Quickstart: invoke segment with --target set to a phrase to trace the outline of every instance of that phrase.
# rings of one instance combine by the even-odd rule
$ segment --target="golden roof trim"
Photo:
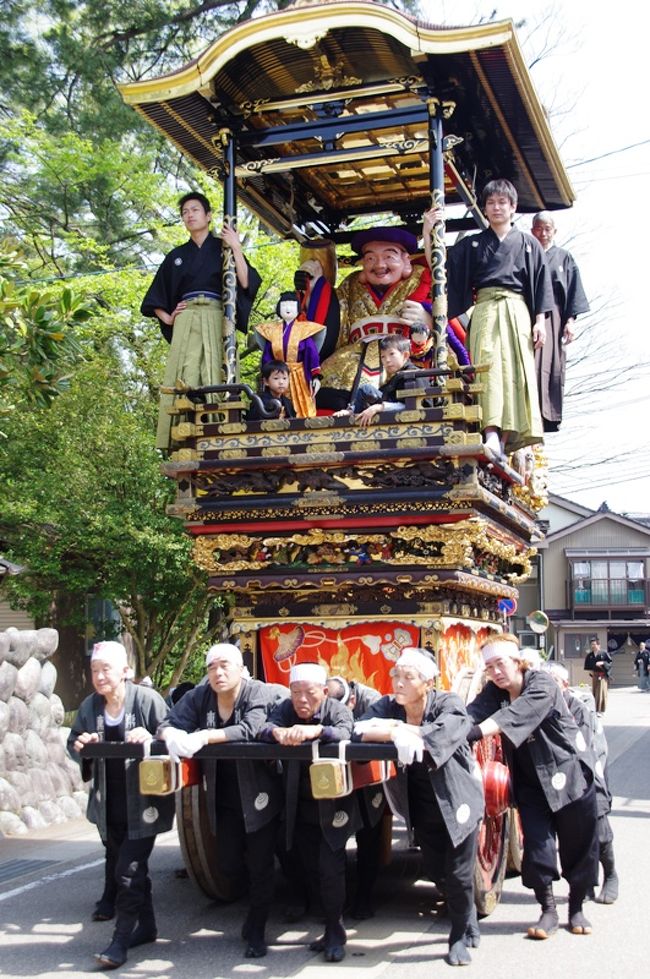
[[[357,0],[351,2],[292,8],[247,21],[233,28],[218,38],[198,57],[175,72],[157,78],[117,85],[126,103],[134,106],[182,97],[207,87],[222,67],[251,45],[252,39],[256,45],[283,36],[290,42],[306,48],[313,47],[328,30],[349,27],[366,27],[384,31],[409,48],[413,54],[451,54],[510,44],[515,35],[512,20],[461,27],[432,29],[420,26],[393,9]]]

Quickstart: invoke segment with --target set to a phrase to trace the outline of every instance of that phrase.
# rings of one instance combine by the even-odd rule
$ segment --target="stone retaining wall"
[[[58,671],[49,660],[58,647],[58,633],[55,629],[21,630],[11,628],[0,632],[0,835],[16,835],[85,815],[87,796],[81,780],[79,766],[68,757],[65,746],[69,728],[64,727],[64,709],[62,701],[55,692]]]

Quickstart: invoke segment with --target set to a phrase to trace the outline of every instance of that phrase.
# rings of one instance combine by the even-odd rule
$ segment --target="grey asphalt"
[[[174,832],[159,838],[151,863],[160,938],[156,944],[133,950],[126,965],[112,975],[158,979],[208,979],[249,975],[263,979],[300,975],[304,979],[319,979],[330,974],[368,979],[427,979],[433,970],[443,976],[451,970],[444,962],[448,924],[431,910],[433,889],[427,881],[414,879],[415,862],[399,859],[383,875],[376,918],[350,925],[346,961],[330,966],[307,946],[320,932],[316,919],[290,927],[282,923],[282,908],[287,897],[280,882],[277,903],[268,930],[271,946],[266,959],[244,960],[239,935],[245,904],[217,905],[198,892],[190,880],[175,876],[182,863]],[[483,939],[464,975],[492,979],[514,976],[535,979],[563,976],[612,979],[649,973],[647,948],[650,870],[650,695],[629,688],[613,690],[604,720],[610,748],[610,783],[615,796],[612,818],[622,893],[614,906],[586,905],[595,931],[591,936],[573,936],[563,928],[548,942],[533,942],[524,937],[527,926],[538,918],[534,899],[517,878],[506,880],[502,900],[495,912],[481,923]],[[0,975],[15,979],[30,976],[66,979],[88,973],[105,974],[94,965],[93,954],[108,945],[112,923],[91,923],[88,918],[99,893],[103,853],[94,829],[81,820],[18,838],[0,840]],[[562,921],[566,918],[566,884],[557,885]]]

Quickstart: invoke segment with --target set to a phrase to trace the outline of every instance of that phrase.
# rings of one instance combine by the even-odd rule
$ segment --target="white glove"
[[[203,731],[197,731],[192,733],[188,733],[180,729],[172,728],[166,728],[164,738],[168,752],[173,761],[179,762],[181,758],[190,758],[207,743],[207,732]]]
[[[386,719],[375,717],[364,719],[365,720],[356,721],[354,725],[354,733],[362,735],[377,729],[383,729],[386,725]]]
[[[399,763],[403,766],[412,764],[415,759],[419,762],[423,761],[424,747],[424,743],[422,738],[417,734],[404,727],[396,727],[391,736],[397,750]]]

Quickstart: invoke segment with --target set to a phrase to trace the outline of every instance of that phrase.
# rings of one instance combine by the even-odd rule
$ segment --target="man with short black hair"
[[[584,669],[592,675],[592,690],[596,706],[597,713],[601,714],[605,712],[607,704],[609,678],[612,670],[613,662],[611,654],[607,651],[601,651],[600,642],[597,637],[592,637],[590,641],[590,650],[585,657]]]
[[[187,242],[169,252],[160,266],[142,302],[141,312],[144,316],[157,318],[164,337],[171,345],[163,382],[164,387],[174,387],[178,379],[191,387],[216,385],[224,382],[222,366],[223,355],[222,262],[222,242],[232,250],[237,278],[236,303],[236,327],[246,333],[250,311],[261,282],[259,273],[246,262],[237,232],[233,226],[227,224],[217,237],[211,232],[212,212],[208,199],[202,193],[190,192],[179,200],[180,215],[190,237]],[[168,449],[171,425],[169,412],[173,402],[173,395],[161,395],[156,445],[159,449]]]

